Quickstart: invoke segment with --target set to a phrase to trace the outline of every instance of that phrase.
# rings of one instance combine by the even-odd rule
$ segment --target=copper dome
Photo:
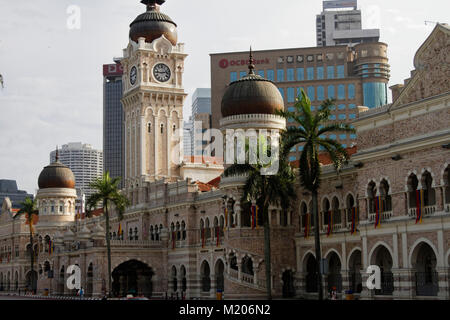
[[[250,52],[250,62],[248,75],[239,80],[232,82],[227,89],[222,99],[221,110],[223,117],[246,114],[274,114],[278,110],[284,110],[284,102],[279,90],[274,83],[258,75],[255,75],[253,71],[254,68],[252,56]]]
[[[168,15],[160,12],[159,6],[166,1],[161,0],[143,0],[141,2],[147,5],[147,12],[140,15],[130,24],[130,31],[129,36],[133,41],[138,42],[139,37],[144,37],[149,44],[156,39],[160,38],[163,34],[174,46],[177,44],[178,37],[177,32],[177,26]]]
[[[75,177],[71,169],[61,163],[57,161],[44,168],[39,177],[38,182],[39,189],[54,188],[66,188],[75,189]]]

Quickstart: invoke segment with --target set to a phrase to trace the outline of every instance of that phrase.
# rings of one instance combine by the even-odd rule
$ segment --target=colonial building
[[[113,212],[111,219],[112,290],[115,295],[142,294],[155,298],[169,296],[214,299],[218,290],[223,291],[225,299],[265,298],[264,231],[262,227],[251,228],[250,204],[240,202],[245,181],[244,176],[220,177],[220,166],[202,163],[201,174],[206,179],[205,171],[218,178],[205,182],[195,178],[195,167],[182,163],[174,165],[169,156],[177,146],[176,130],[181,128],[182,111],[185,95],[182,85],[183,63],[186,56],[177,40],[175,23],[159,10],[163,0],[144,0],[148,10],[131,24],[130,41],[123,58],[126,162],[126,176],[124,192],[132,201],[122,220]],[[351,160],[337,176],[325,155],[321,157],[324,173],[319,203],[322,250],[328,266],[324,281],[325,288],[335,287],[342,297],[345,291],[352,290],[362,298],[402,299],[415,298],[449,299],[450,257],[449,108],[450,95],[448,62],[450,31],[448,25],[438,25],[414,58],[416,70],[402,88],[398,87],[393,104],[371,109],[360,107],[354,125],[358,133],[357,146],[349,150],[352,154]],[[13,211],[5,204],[0,215],[0,247],[10,254],[0,265],[0,287],[8,292],[32,288],[35,277],[38,292],[59,295],[74,294],[66,287],[68,265],[79,265],[82,273],[81,281],[87,296],[101,296],[108,288],[104,220],[100,209],[93,218],[76,217],[73,202],[76,197],[71,170],[56,162],[41,172],[37,197],[40,214],[31,245],[24,216],[13,220]],[[273,297],[309,298],[317,295],[317,273],[313,238],[315,227],[307,223],[311,207],[310,195],[298,185],[296,202],[288,213],[274,207],[270,211]],[[251,62],[247,75],[229,85],[223,97],[221,129],[285,129],[286,121],[273,113],[285,104],[274,83],[255,74]],[[366,269],[370,264],[381,267],[382,289],[371,291],[365,287]],[[26,251],[31,246],[36,247],[35,275],[30,269],[30,258]],[[191,177],[183,175],[186,165]]]

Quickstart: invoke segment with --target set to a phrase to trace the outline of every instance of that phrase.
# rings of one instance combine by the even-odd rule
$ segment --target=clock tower
[[[138,16],[130,25],[130,39],[121,61],[124,70],[123,81],[124,90],[122,102],[124,110],[124,119],[125,187],[130,192],[137,191],[144,183],[162,180],[169,182],[181,179],[179,166],[182,160],[183,150],[182,128],[183,122],[183,104],[187,95],[184,91],[182,78],[184,70],[184,61],[187,56],[184,52],[184,44],[177,42],[177,26],[170,17],[160,11],[160,6],[166,1],[162,0],[144,0],[140,1],[147,6],[146,12]]]

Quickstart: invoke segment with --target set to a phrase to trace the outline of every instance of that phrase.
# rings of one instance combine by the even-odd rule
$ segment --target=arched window
[[[323,201],[322,207],[323,217],[322,225],[325,226],[327,226],[329,221],[331,212],[330,211],[330,203],[328,199],[326,197]]]
[[[134,240],[136,240],[136,242],[139,238],[138,232],[138,228],[136,227],[135,226],[134,233]]]
[[[175,266],[173,266],[171,271],[172,285],[173,292],[176,292],[178,290],[178,286],[177,271]]]
[[[155,241],[159,241],[159,234],[160,230],[159,230],[157,225],[155,226],[154,237]]]
[[[409,208],[416,208],[417,206],[417,196],[418,182],[417,176],[413,173],[411,173],[407,180],[408,200],[409,198],[408,204]]]
[[[186,225],[184,221],[183,220],[181,224],[182,236],[182,240],[186,240]]]
[[[375,182],[371,181],[368,186],[367,190],[368,198],[368,212],[371,213],[375,213],[375,207],[376,195],[377,191]]]
[[[175,124],[174,123],[172,130],[173,128],[173,134],[175,134],[177,128]]]
[[[200,222],[200,241],[202,242],[205,237],[206,239],[205,228],[205,227],[203,219],[201,219]]]
[[[115,240],[117,239],[116,232],[113,232],[113,234],[112,239]]]
[[[352,218],[353,212],[356,208],[356,204],[353,195],[349,194],[346,199],[346,206],[347,218],[347,222],[348,224],[352,223]],[[359,214],[356,209],[356,221],[359,221]]]
[[[164,134],[164,124],[161,123],[160,127],[161,133],[162,134]]]
[[[444,195],[447,212],[450,211],[450,165],[445,169],[443,178],[444,180]]]
[[[300,208],[301,222],[300,227],[300,231],[301,233],[304,229],[307,223],[307,218],[308,210],[307,206],[305,202],[302,202]]]
[[[206,218],[205,228],[206,230],[205,229],[206,235],[206,239],[210,239],[211,237],[210,223],[209,218]]]
[[[220,216],[219,221],[219,225],[220,231],[219,231],[220,233],[220,237],[223,238],[224,234],[224,224],[225,220],[223,216]]]
[[[426,171],[425,171],[422,176],[421,183],[422,181],[422,185],[424,200],[424,206],[432,206],[436,204],[435,191],[433,187],[432,186],[433,179],[430,172]]]
[[[50,238],[47,234],[44,239],[44,252],[47,253],[49,252]]]
[[[242,260],[242,272],[249,275],[254,275],[253,264],[253,262],[251,258],[247,256],[245,256]]]
[[[153,226],[150,226],[150,237],[153,242],[155,239],[154,231]]]
[[[150,121],[147,125],[148,134],[149,133],[153,132],[152,131],[152,124]]]
[[[384,178],[380,183],[380,196],[382,200],[383,204],[383,208],[382,212],[388,212],[392,211],[392,199],[390,194],[389,196],[389,184]]]
[[[181,240],[181,233],[180,224],[178,221],[176,224],[176,239],[177,241]]]
[[[337,197],[334,197],[332,201],[332,208],[333,220],[333,224],[340,224],[341,222],[341,214],[339,201]]]
[[[133,240],[133,231],[131,227],[129,230],[129,240]]]

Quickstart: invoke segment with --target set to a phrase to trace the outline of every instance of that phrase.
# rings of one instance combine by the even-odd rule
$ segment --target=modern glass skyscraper
[[[104,172],[108,171],[112,177],[120,177],[123,179],[124,175],[123,131],[123,124],[124,120],[121,100],[123,92],[122,83],[122,78],[123,70],[120,64],[109,64],[103,66],[104,88],[103,121],[103,137],[104,167]],[[121,180],[120,188],[123,188],[123,180]]]

